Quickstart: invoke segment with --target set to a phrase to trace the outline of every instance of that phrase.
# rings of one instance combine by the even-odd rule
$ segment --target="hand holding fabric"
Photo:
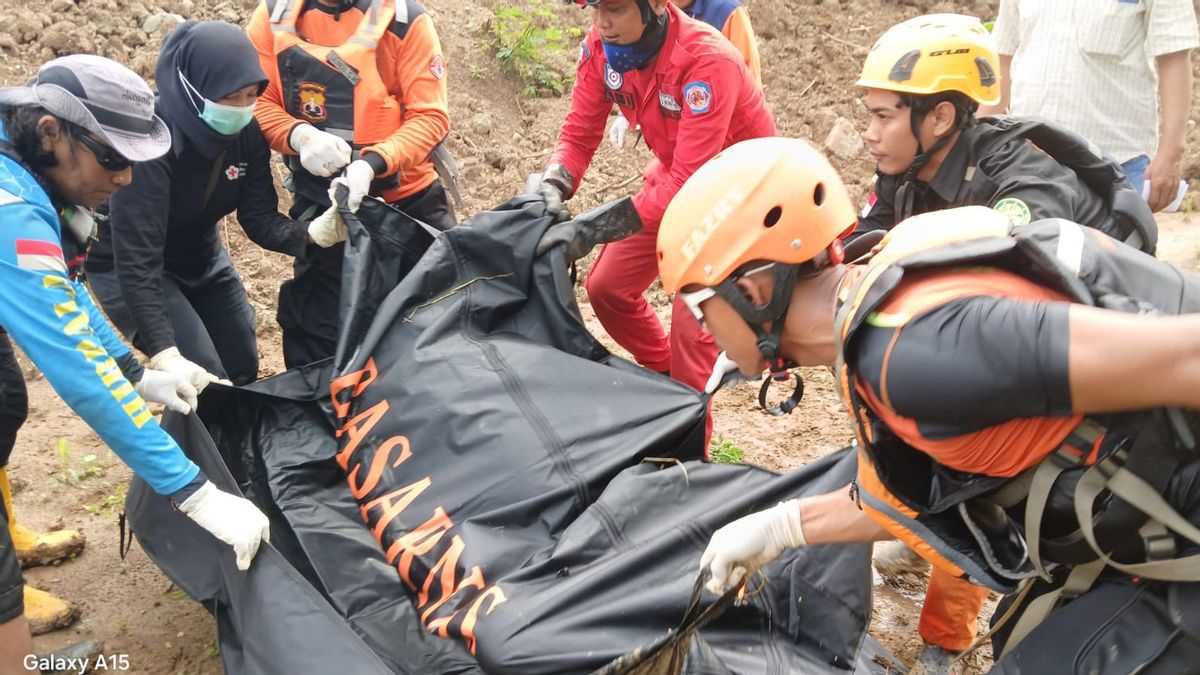
[[[190,414],[197,406],[198,391],[187,378],[175,373],[145,368],[141,380],[134,384],[134,388],[141,397],[147,401],[163,405],[168,409],[184,414]]]
[[[360,159],[353,162],[347,166],[343,175],[333,179],[328,192],[331,202],[336,203],[335,191],[338,185],[344,185],[348,188],[349,194],[347,200],[347,205],[351,212],[357,212],[363,200],[369,192],[371,184],[375,177],[375,171],[368,162]]]
[[[247,571],[263,540],[269,541],[269,521],[259,508],[247,500],[220,490],[210,481],[206,481],[195,493],[178,506],[182,512],[218,539],[232,546],[236,556],[236,563],[239,570]]]
[[[570,193],[573,180],[568,171],[562,165],[552,164],[542,173],[542,179],[537,188],[537,193],[544,201],[547,214],[551,216],[555,222],[567,221],[570,217],[570,213],[564,202],[565,197]]]
[[[150,369],[167,372],[176,375],[189,382],[195,389],[197,393],[202,392],[209,384],[218,383],[232,386],[231,382],[209,372],[197,364],[183,357],[177,347],[170,347],[152,356],[150,360]]]
[[[347,227],[339,211],[339,207],[335,203],[316,218],[311,221],[307,230],[310,240],[322,248],[327,248],[344,241],[348,235]]]
[[[700,564],[701,570],[708,566],[711,576],[706,585],[707,589],[718,595],[737,585],[764,565],[774,560],[787,548],[805,546],[806,542],[803,534],[798,500],[794,499],[779,504],[769,509],[751,514],[726,525],[715,532],[702,556]]]
[[[713,370],[704,388],[704,393],[710,395],[716,392],[727,379],[731,381],[748,380],[752,379],[741,374],[738,364],[727,355],[727,352],[722,351],[718,356],[713,368]]]
[[[290,145],[299,155],[300,161],[305,170],[314,175],[324,177],[331,176],[351,162],[351,148],[347,142],[334,134],[319,130],[308,124],[301,124],[291,132]]]

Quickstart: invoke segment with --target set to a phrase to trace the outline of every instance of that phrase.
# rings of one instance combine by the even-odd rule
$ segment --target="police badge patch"
[[[713,96],[711,87],[707,82],[701,81],[695,81],[685,85],[683,92],[683,98],[689,109],[694,114],[701,114],[706,113],[710,110]]]
[[[299,109],[302,116],[311,123],[324,122],[328,117],[328,112],[326,106],[326,87],[320,83],[304,81],[298,85],[298,92],[300,103]]]
[[[607,87],[612,90],[620,89],[623,83],[623,75],[613,69],[610,64],[606,63],[605,66],[605,83]]]

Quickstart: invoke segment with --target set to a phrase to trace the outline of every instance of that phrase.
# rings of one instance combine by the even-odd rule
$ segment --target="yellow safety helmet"
[[[893,26],[876,41],[867,56],[856,84],[865,87],[918,95],[926,95],[956,91],[983,105],[993,105],[1000,101],[999,61],[993,37],[976,17],[956,14],[931,14],[913,18]]]

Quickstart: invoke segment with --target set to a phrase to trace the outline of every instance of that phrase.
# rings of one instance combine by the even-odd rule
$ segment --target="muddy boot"
[[[24,616],[28,622],[32,635],[38,635],[62,629],[73,624],[78,617],[78,611],[62,600],[47,592],[25,585],[24,590]]]
[[[925,644],[916,664],[908,670],[909,675],[958,675],[961,671],[961,667],[953,661],[959,653],[948,651],[936,645]]]
[[[905,574],[920,574],[929,570],[929,563],[922,558],[912,549],[902,542],[898,541],[876,542],[873,557],[873,563],[876,569],[887,581],[892,582],[898,577]]]
[[[30,529],[18,523],[13,510],[12,492],[6,468],[0,468],[0,491],[8,518],[8,527],[21,568],[50,564],[78,554],[84,547],[84,537],[80,532],[72,530],[60,530],[42,533]]]

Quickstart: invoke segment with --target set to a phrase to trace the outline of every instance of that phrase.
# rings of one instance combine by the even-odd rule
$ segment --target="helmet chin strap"
[[[801,265],[777,264],[773,269],[774,284],[771,297],[766,304],[761,306],[752,304],[732,278],[724,280],[714,288],[715,293],[731,305],[756,334],[756,344],[760,353],[769,365],[771,377],[763,382],[759,394],[759,406],[767,412],[777,416],[790,413],[802,400],[804,389],[803,381],[799,373],[792,373],[796,383],[792,394],[779,405],[768,406],[766,396],[772,381],[787,381],[790,371],[798,364],[783,357],[781,351],[781,335]],[[763,324],[770,324],[767,329],[763,330]]]
[[[896,196],[896,204],[897,222],[913,215],[915,196],[914,184],[917,180],[916,175],[931,159],[935,155],[947,145],[954,136],[954,131],[964,128],[970,124],[970,120],[964,117],[964,111],[956,109],[956,122],[955,129],[935,142],[928,150],[923,150],[920,138],[920,127],[926,117],[932,109],[926,110],[918,116],[915,112],[915,108],[910,104],[910,125],[911,132],[917,141],[917,149],[916,154],[910,166],[904,175]],[[969,117],[970,113],[965,114]]]

